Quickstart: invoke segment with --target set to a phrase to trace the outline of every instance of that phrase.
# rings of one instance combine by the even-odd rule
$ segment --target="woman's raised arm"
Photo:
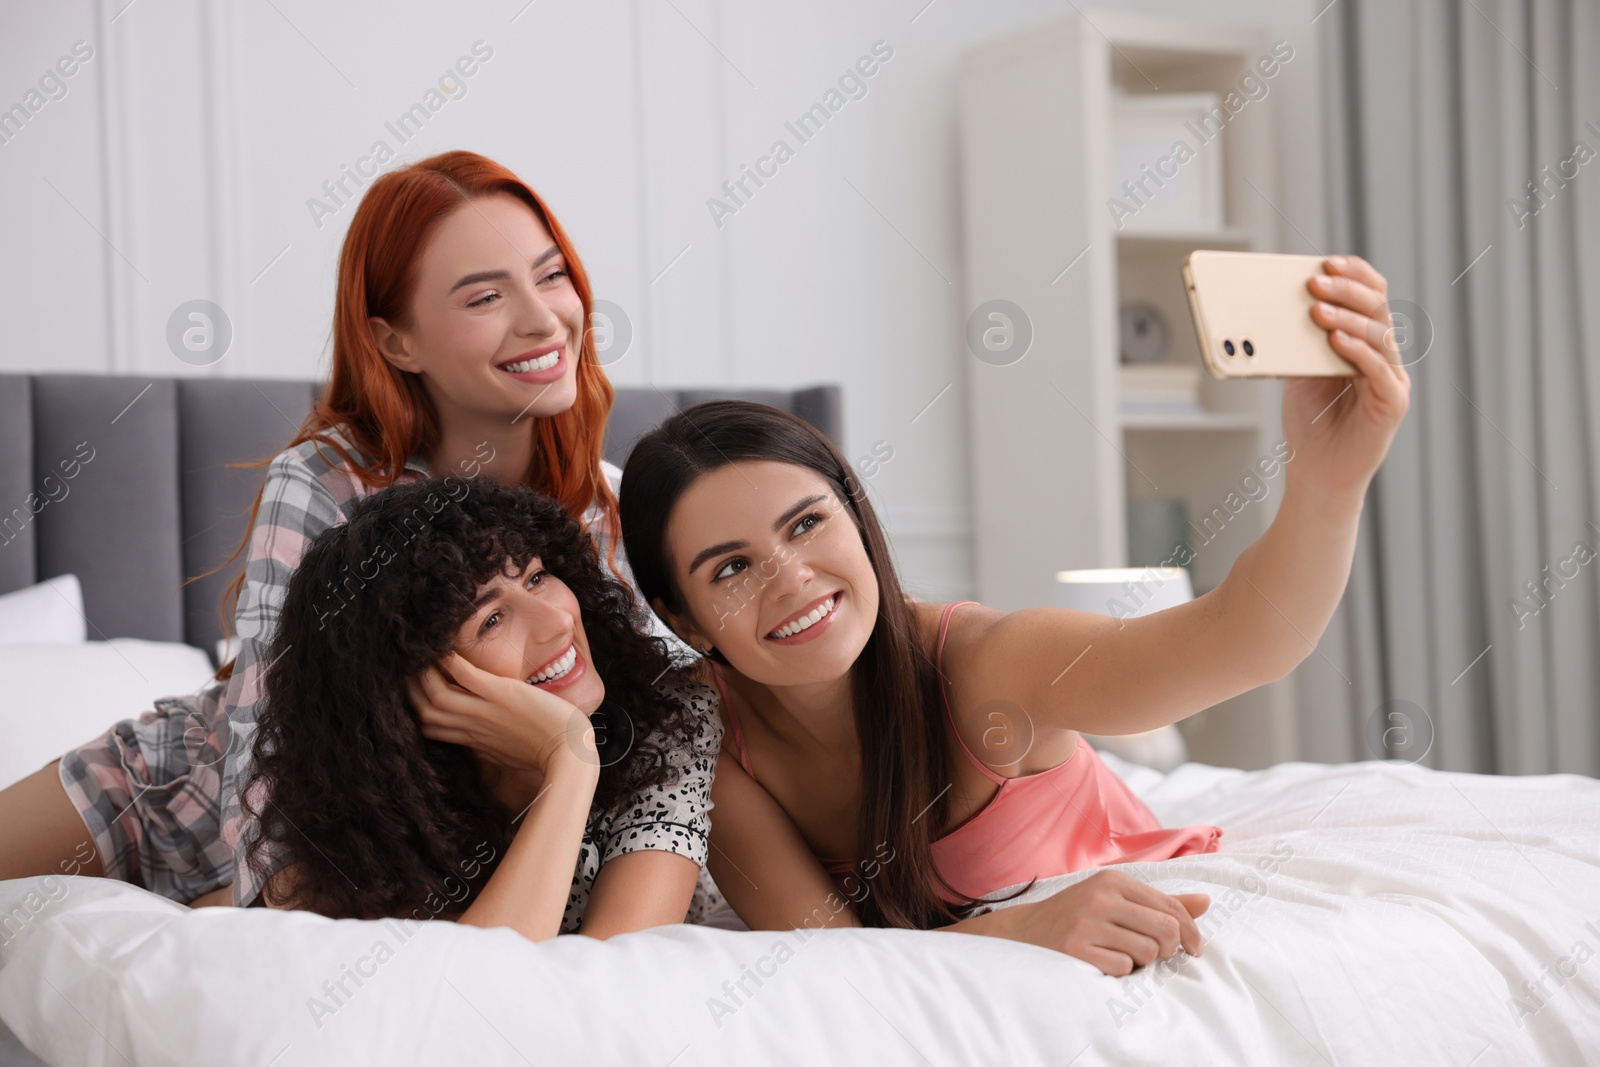
[[[1291,453],[1282,503],[1268,531],[1240,555],[1222,585],[1191,602],[1147,616],[1125,619],[1053,609],[1034,609],[970,619],[947,651],[956,704],[970,708],[1000,698],[1022,707],[1037,729],[1069,729],[1100,734],[1136,733],[1175,722],[1232,696],[1284,676],[1311,653],[1341,598],[1351,566],[1364,495],[1408,407],[1410,382],[1394,342],[1383,276],[1358,257],[1334,257],[1309,287],[1322,301],[1313,307],[1313,320],[1328,332],[1332,349],[1358,369],[1357,377],[1292,379],[1284,388],[1283,423]]]

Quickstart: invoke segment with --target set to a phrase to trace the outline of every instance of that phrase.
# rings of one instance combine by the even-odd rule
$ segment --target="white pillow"
[[[84,642],[78,645],[48,644],[0,646],[0,737],[0,789],[28,775],[72,748],[93,739],[116,722],[151,710],[156,697],[197,692],[214,673],[206,652],[188,645],[119,638],[106,642]]]
[[[1154,730],[1136,734],[1111,736],[1083,735],[1094,748],[1102,753],[1109,752],[1124,760],[1155,769],[1164,773],[1172,771],[1188,760],[1187,747],[1183,737],[1176,725],[1168,725]]]
[[[0,596],[0,645],[43,644],[82,644],[87,638],[81,586],[75,575],[68,574],[55,577],[24,589]]]

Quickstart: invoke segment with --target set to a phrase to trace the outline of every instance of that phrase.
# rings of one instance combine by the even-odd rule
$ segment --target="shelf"
[[[1255,416],[1247,413],[1203,412],[1191,413],[1161,413],[1119,412],[1119,422],[1124,430],[1154,431],[1259,431],[1262,422]]]
[[[1279,439],[1280,383],[1265,379],[1221,382],[1206,378],[1180,267],[1192,250],[1266,251],[1281,245],[1285,226],[1275,211],[1283,154],[1276,133],[1315,108],[1283,112],[1291,96],[1276,90],[1231,120],[1203,166],[1219,164],[1222,216],[1107,213],[1118,181],[1115,117],[1145,96],[1233,92],[1256,57],[1270,52],[1265,29],[1098,9],[1022,29],[963,55],[960,84],[964,283],[970,307],[1004,293],[1040,292],[1026,308],[1036,337],[1071,340],[1042,346],[998,375],[981,360],[967,360],[975,567],[979,598],[995,609],[1012,610],[1053,602],[1052,575],[1063,569],[1117,568],[1128,564],[1128,501],[1175,498],[1208,533],[1189,570],[1198,589],[1222,582],[1241,554],[1269,528],[1283,485],[1258,473]],[[1263,766],[1295,757],[1296,715],[1284,682],[1231,699],[1212,727],[1192,732],[1194,749],[1236,766]],[[1155,307],[1170,333],[1162,361],[1202,373],[1192,391],[1175,375],[1126,389],[1119,324],[1123,307],[1137,300]],[[1061,276],[1061,263],[1088,246],[1085,262]],[[1039,463],[1050,469],[1050,492],[1039,492]],[[1259,479],[1271,492],[1252,491]]]
[[[1253,244],[1253,235],[1247,230],[1237,227],[1227,227],[1219,229],[1202,229],[1188,230],[1168,229],[1143,231],[1132,229],[1117,231],[1114,235],[1119,242],[1126,242],[1132,245],[1151,245],[1172,244],[1192,247],[1213,246],[1226,246],[1232,248],[1247,249]]]

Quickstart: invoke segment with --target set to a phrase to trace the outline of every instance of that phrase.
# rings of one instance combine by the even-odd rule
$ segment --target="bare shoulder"
[[[954,602],[960,605],[952,609],[942,657],[946,663],[958,662],[981,643],[997,622],[1006,618],[1007,614],[976,602]],[[951,602],[934,602],[912,601],[911,605],[917,624],[922,646],[932,658],[939,648],[938,633],[941,621]]]
[[[1049,609],[1025,609],[1008,613],[975,602],[953,610],[940,665],[954,724],[968,750],[998,774],[1008,777],[1031,774],[1054,767],[1069,758],[1076,747],[1076,732],[1056,729],[1039,713],[1038,692],[1056,670],[1050,651],[1070,613]],[[932,624],[930,648],[936,647],[938,622],[945,605],[929,605]]]
[[[966,719],[973,703],[970,697],[988,688],[984,667],[987,659],[983,651],[989,634],[1007,614],[975,602],[960,603],[952,609],[950,603],[918,603],[914,607],[923,647],[930,660],[938,664],[941,684],[951,702],[963,734],[967,734]],[[939,626],[949,608],[949,622],[942,650],[939,643]]]
[[[939,625],[951,603],[917,603],[917,628],[929,660],[939,664],[939,680],[951,695],[972,687],[975,680],[982,689],[982,666],[987,660],[984,647],[996,624],[1006,618],[1006,613],[977,603],[963,603],[950,611],[950,624],[944,635],[944,649],[939,649]],[[965,705],[967,701],[954,701],[958,705]],[[963,718],[962,712],[957,712],[957,719]]]

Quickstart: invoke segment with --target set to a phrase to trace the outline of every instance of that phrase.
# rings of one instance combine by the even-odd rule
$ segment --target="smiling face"
[[[536,556],[518,576],[501,575],[478,589],[475,612],[457,631],[455,651],[475,666],[496,675],[523,679],[561,697],[589,715],[604,701],[604,686],[593,665],[577,599],[568,586],[543,568]]]
[[[851,514],[826,479],[804,466],[773,461],[744,461],[726,465],[698,478],[676,502],[666,528],[665,554],[687,609],[672,621],[675,629],[696,649],[712,644],[743,676],[772,687],[835,681],[849,671],[872,634],[878,611],[878,582]]]
[[[456,414],[478,417],[550,416],[570,409],[577,395],[576,369],[584,335],[584,311],[562,255],[543,222],[526,203],[508,194],[494,194],[469,201],[440,220],[420,256],[408,322],[369,319],[377,347],[394,366],[421,376],[431,398],[447,419]]]

